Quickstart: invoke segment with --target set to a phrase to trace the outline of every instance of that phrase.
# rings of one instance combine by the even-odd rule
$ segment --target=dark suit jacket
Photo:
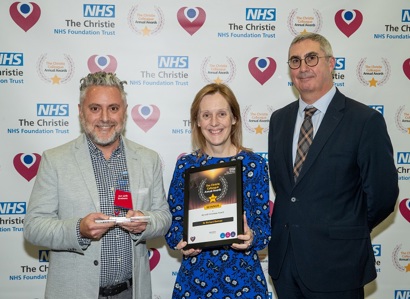
[[[398,194],[398,177],[394,163],[392,146],[383,116],[378,112],[365,105],[346,97],[337,90],[315,136],[297,182],[293,182],[292,141],[298,106],[296,101],[273,113],[270,120],[269,141],[269,164],[271,180],[276,196],[272,218],[272,236],[269,248],[269,273],[273,280],[279,275],[290,238],[298,271],[302,280],[308,288],[314,291],[329,292],[348,290],[361,287],[376,278],[375,263],[370,236],[370,231],[393,211]]]

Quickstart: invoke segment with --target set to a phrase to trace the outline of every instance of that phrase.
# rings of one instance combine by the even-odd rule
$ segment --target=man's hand
[[[143,232],[146,229],[147,223],[146,221],[131,221],[129,222],[125,222],[118,224],[122,227],[130,232],[134,234],[138,234]],[[141,211],[129,210],[126,215],[127,218],[138,216],[144,216],[144,215]]]
[[[99,219],[106,220],[110,218],[110,217],[104,214],[100,213],[90,213],[80,221],[80,233],[83,238],[87,238],[93,240],[99,240],[109,229],[115,225],[115,222],[103,223],[96,223],[95,220]]]

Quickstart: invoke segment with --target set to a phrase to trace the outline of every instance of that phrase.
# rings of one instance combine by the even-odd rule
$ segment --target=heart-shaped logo
[[[404,198],[399,204],[399,209],[402,216],[409,222],[410,222],[410,199],[408,198]]]
[[[191,242],[195,241],[196,237],[190,237]]]
[[[35,177],[37,173],[41,159],[40,155],[36,153],[30,154],[29,154],[20,153],[15,156],[13,160],[13,164],[17,172],[24,178],[28,181],[29,181]]]
[[[15,2],[10,6],[9,11],[10,15],[14,22],[22,29],[26,32],[30,29],[36,24],[40,17],[41,13],[41,9],[35,2],[23,3],[19,2]]]
[[[195,33],[201,28],[204,23],[206,19],[206,14],[204,10],[202,8],[198,7],[189,8],[187,7],[183,7],[178,10],[177,15],[177,19],[182,28],[186,30],[191,36]]]
[[[158,121],[160,116],[160,111],[158,107],[154,105],[137,105],[132,108],[131,114],[132,118],[137,125],[145,132],[149,131]]]
[[[403,63],[403,70],[408,79],[410,80],[410,58],[406,59]]]
[[[350,37],[361,25],[363,20],[363,16],[361,12],[358,10],[351,10],[353,11],[341,9],[335,15],[335,21],[336,25],[342,33],[343,33],[348,37]]]
[[[272,77],[275,72],[277,67],[276,62],[273,58],[270,57],[262,58],[255,57],[250,60],[248,64],[248,68],[252,76],[262,85],[266,82]]]
[[[160,254],[158,250],[154,248],[150,248],[148,249],[149,257],[149,262],[151,272],[159,263],[160,259]]]
[[[92,55],[88,60],[87,64],[89,69],[91,73],[102,71],[108,72],[115,73],[115,72],[117,68],[117,61],[115,57],[111,55]]]

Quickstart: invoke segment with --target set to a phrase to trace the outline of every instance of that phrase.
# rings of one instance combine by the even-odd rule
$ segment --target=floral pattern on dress
[[[235,250],[228,246],[210,249],[203,249],[201,253],[193,257],[184,256],[176,279],[172,299],[232,299],[236,298],[249,299],[268,299],[268,293],[266,280],[262,270],[257,251],[266,247],[270,239],[269,198],[269,186],[268,167],[264,158],[252,152],[242,151],[236,156],[224,158],[205,156],[198,157],[198,152],[194,152],[180,158],[177,162],[169,190],[168,201],[172,215],[172,224],[165,237],[169,246],[174,249],[183,238],[184,200],[184,174],[186,169],[219,163],[223,163],[242,159],[243,193],[243,208],[246,215],[248,224],[254,235],[252,246],[246,251]]]

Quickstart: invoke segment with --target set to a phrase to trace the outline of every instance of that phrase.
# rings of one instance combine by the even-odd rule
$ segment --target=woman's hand
[[[249,250],[249,249],[252,245],[254,237],[252,230],[250,228],[247,223],[247,219],[245,214],[243,215],[244,227],[244,234],[239,234],[237,238],[240,240],[243,240],[243,243],[233,243],[231,246],[231,248],[238,250]]]
[[[193,248],[184,250],[183,248],[187,245],[187,242],[185,241],[181,240],[175,248],[176,250],[180,250],[182,254],[186,256],[190,256],[192,257],[197,255],[202,252],[202,249],[195,249]]]

